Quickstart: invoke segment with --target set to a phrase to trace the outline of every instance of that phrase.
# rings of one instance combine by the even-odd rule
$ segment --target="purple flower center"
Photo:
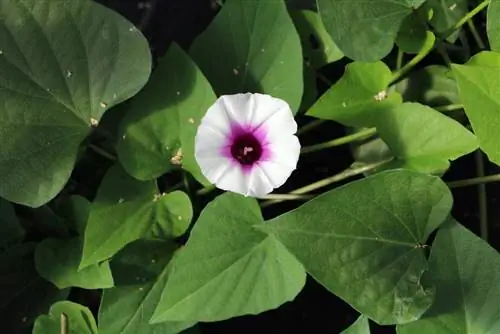
[[[242,133],[234,139],[233,143],[231,146],[231,154],[234,159],[243,165],[251,165],[258,161],[261,157],[263,152],[262,146],[259,140],[255,137],[253,133]]]

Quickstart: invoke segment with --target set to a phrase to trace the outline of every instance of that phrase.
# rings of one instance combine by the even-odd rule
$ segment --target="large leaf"
[[[107,259],[116,253],[127,244],[145,235],[169,238],[178,236],[190,222],[192,217],[192,207],[188,196],[184,193],[178,191],[167,194],[160,194],[155,181],[138,181],[130,176],[118,164],[108,171],[91,206],[87,227],[85,228],[83,253],[80,265],[80,269]]]
[[[127,246],[115,256],[112,262],[112,269],[116,284],[115,288],[105,290],[99,310],[99,334],[113,334],[117,333],[126,334],[153,334],[157,333],[168,334],[173,334],[191,326],[195,322],[165,322],[154,325],[148,323],[157,305],[166,282],[168,273],[167,266],[175,249],[166,241],[138,240]]]
[[[0,153],[0,195],[10,201],[35,207],[48,202],[61,190],[69,178],[75,162],[79,145],[93,126],[97,124],[106,109],[131,97],[146,83],[150,72],[151,58],[146,39],[132,24],[116,13],[92,1],[82,0],[63,1],[41,0],[1,0],[0,5],[0,135],[2,146]]]
[[[358,318],[350,327],[345,330],[340,333],[342,334],[370,334],[370,330],[368,318],[362,315],[358,317]]]
[[[9,333],[24,333],[30,327],[37,316],[41,313],[47,312],[51,304],[56,301],[66,298],[69,292],[68,290],[59,290],[50,283],[41,278],[36,272],[33,259],[34,243],[28,243],[15,246],[0,254],[0,287],[0,311],[2,315],[2,332]]]
[[[302,55],[300,40],[283,0],[264,1],[227,0],[212,23],[195,41],[190,50],[190,54],[210,81],[218,95],[239,93],[243,92],[264,93],[288,101],[293,111],[297,111],[301,101],[303,90]]]
[[[209,83],[197,67],[175,42],[171,46],[166,55],[159,63],[152,75],[151,80],[132,102],[129,110],[122,122],[122,132],[117,150],[119,158],[126,170],[137,179],[148,180],[156,178],[176,167],[182,167],[193,174],[200,181],[205,184],[209,183],[202,174],[194,156],[194,139],[199,122],[216,98]]]
[[[86,289],[92,289],[109,288],[113,286],[113,278],[107,261],[97,264],[91,265],[79,270],[79,266],[82,253],[83,241],[80,236],[65,240],[48,238],[38,244],[35,253],[35,260],[37,271],[42,277],[51,282],[60,289],[71,287],[78,287]]]
[[[36,319],[33,330],[33,334],[50,334],[54,333],[77,334],[97,334],[97,326],[91,311],[87,307],[68,301],[62,301],[54,304],[50,309],[49,314],[40,316]],[[63,332],[61,328],[61,316],[64,314],[67,318],[67,331]]]
[[[374,126],[373,120],[376,115],[389,107],[401,103],[401,97],[398,93],[394,92],[387,93],[387,88],[390,83],[392,75],[390,69],[382,62],[369,63],[355,62],[346,66],[345,72],[341,79],[337,82],[319,98],[315,104],[308,110],[307,115],[323,119],[334,120],[345,125],[354,126]]]
[[[403,20],[408,15],[425,1],[425,0],[343,0],[317,0],[318,9],[326,28],[341,51],[349,58],[360,61],[376,61],[385,57],[391,50]]]
[[[420,70],[413,72],[406,78],[402,80],[396,85],[396,89],[403,97],[405,101],[412,102],[418,102],[433,107],[461,103],[456,82],[450,69],[447,67],[439,65],[431,65]]]
[[[465,111],[469,119],[473,129],[478,139],[481,148],[492,162],[500,165],[500,133],[498,130],[500,127],[500,89],[497,76],[492,74],[500,72],[500,53],[485,51],[474,56],[464,65],[453,64],[452,69],[458,84],[460,97],[465,107]]]
[[[301,264],[273,237],[256,230],[254,226],[263,226],[264,223],[256,200],[231,193],[227,193],[218,197],[204,209],[194,228],[186,245],[172,261],[172,270],[157,308],[153,316],[152,322],[171,321],[217,321],[247,314],[255,314],[275,308],[292,299],[299,293],[305,283],[306,274]]]
[[[490,46],[492,50],[496,51],[500,51],[500,0],[491,0],[488,6],[487,15],[487,33]]]
[[[304,58],[313,69],[317,69],[325,65],[338,60],[344,56],[335,44],[327,32],[321,19],[318,13],[310,10],[297,10],[289,12],[301,39]]]
[[[295,210],[273,219],[260,228],[271,233],[291,251],[315,279],[360,312],[380,324],[406,323],[418,319],[432,303],[433,289],[422,280],[428,266],[422,247],[431,232],[443,222],[450,212],[452,199],[449,189],[439,178],[413,172],[399,170],[380,173],[323,194]]]
[[[0,198],[0,250],[7,246],[11,245],[13,243],[20,241],[24,238],[25,232],[23,228],[20,225],[16,215],[13,207],[10,203],[5,200]]]
[[[486,243],[455,221],[450,222],[440,229],[433,244],[429,263],[430,269],[437,288],[436,298],[432,306],[419,321],[398,327],[398,334],[406,334],[436,333],[443,334],[467,334],[472,333],[491,334],[500,333],[500,283],[500,254]]]
[[[429,107],[416,103],[404,103],[385,112],[379,120],[376,126],[380,136],[389,147],[395,159],[385,168],[405,168],[426,173],[444,173],[450,165],[450,160],[454,160],[477,149],[478,145],[476,137],[462,125],[456,121]]]

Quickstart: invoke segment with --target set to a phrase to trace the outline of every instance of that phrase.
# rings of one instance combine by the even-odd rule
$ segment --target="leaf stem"
[[[470,20],[482,10],[487,7],[490,1],[491,0],[484,0],[473,9],[470,11],[463,17],[454,25],[447,30],[441,35],[445,36],[442,38],[445,39],[452,33],[456,30],[460,28],[466,23]]]
[[[349,143],[351,142],[368,138],[376,134],[376,128],[367,128],[362,130],[355,133],[338,138],[328,141],[309,146],[303,147],[301,150],[301,154],[305,154],[319,151],[324,149],[338,146]]]
[[[297,189],[290,192],[290,194],[297,195],[302,195],[327,186],[334,183],[356,176],[375,169],[392,161],[392,158],[390,159],[374,163],[364,165],[360,167],[352,168],[352,167],[332,176],[315,182],[303,187]],[[282,202],[283,200],[278,199],[266,201],[261,204],[261,207],[264,208],[274,204]]]
[[[391,84],[396,82],[416,65],[429,54],[433,47],[435,42],[435,35],[428,31],[425,43],[422,47],[420,51],[407,63],[401,68],[394,71],[391,80]]]
[[[316,75],[319,80],[320,78],[320,81],[324,82],[328,87],[329,85],[329,87],[333,85],[333,84],[326,76],[319,72],[318,71]]]
[[[436,110],[442,112],[447,112],[456,111],[464,109],[464,106],[461,104],[448,104],[450,105],[446,105],[435,107],[433,108]]]
[[[196,191],[196,195],[200,195],[199,196],[208,194],[209,193],[216,189],[217,188],[213,185],[209,185]]]
[[[114,155],[93,144],[89,144],[88,147],[92,150],[98,154],[111,161],[116,161],[117,159],[118,158]]]
[[[403,51],[400,50],[402,49],[398,49],[398,51],[396,61],[396,70],[400,70],[402,67],[403,62],[403,58],[404,54]]]
[[[480,49],[486,49],[486,46],[478,32],[474,23],[472,19],[471,19],[467,21],[467,22],[469,29],[476,43]]]
[[[322,124],[326,122],[325,120],[321,119],[316,119],[303,126],[297,131],[297,135],[301,135],[312,130]]]
[[[488,214],[487,201],[486,186],[483,182],[477,185],[478,201],[479,210],[480,228],[480,234],[482,238],[486,241],[488,240]],[[479,177],[485,177],[485,169],[483,156],[481,151],[477,150],[474,154],[475,161],[476,167],[476,172]]]
[[[500,182],[500,174],[493,174],[495,175],[481,176],[473,178],[454,181],[449,182],[447,183],[450,188],[458,188],[462,187],[475,185],[496,182]]]
[[[269,194],[258,198],[260,199],[267,200],[307,200],[315,197],[312,195],[292,194]]]

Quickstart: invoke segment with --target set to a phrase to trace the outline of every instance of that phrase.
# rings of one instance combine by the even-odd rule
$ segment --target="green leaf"
[[[426,42],[427,36],[427,28],[425,24],[421,19],[418,12],[413,12],[408,16],[404,18],[399,31],[395,42],[401,50],[406,53],[415,54],[419,52],[424,46]]]
[[[452,219],[451,221],[440,229],[433,244],[429,261],[430,272],[436,285],[436,297],[432,306],[419,321],[402,326],[398,326],[398,334],[406,334],[436,333],[443,334],[466,334],[471,333],[494,334],[500,332],[500,305],[498,301],[500,297],[500,254],[481,239]]]
[[[42,277],[51,282],[60,289],[72,287],[78,287],[86,289],[94,289],[109,288],[114,285],[108,261],[97,264],[91,265],[79,270],[79,265],[82,253],[83,241],[80,236],[65,240],[48,238],[38,244],[35,253],[35,260],[37,271]]]
[[[19,222],[12,205],[4,199],[0,198],[0,250],[14,243],[20,242],[24,238],[25,234],[24,230],[19,223]]]
[[[454,25],[468,13],[468,0],[427,0],[423,6],[423,9],[427,11],[432,10],[433,14],[430,23],[438,33],[444,33],[454,26]],[[448,37],[447,36],[447,41],[454,43],[458,37],[459,29]]]
[[[500,51],[500,0],[490,0],[487,11],[487,34],[490,46],[493,51]]]
[[[205,74],[213,86],[215,91],[219,95],[247,92],[268,94],[287,101],[295,113],[299,108],[303,92],[302,54],[300,40],[283,0],[264,1],[228,0],[224,5],[208,28],[197,38],[191,47],[190,54],[193,59]]]
[[[63,333],[72,334],[98,334],[96,323],[91,311],[86,307],[70,301],[62,301],[56,303],[51,307],[48,315],[42,315],[37,318],[33,330],[33,334],[50,334],[62,332],[61,327],[61,317],[63,314],[67,316],[68,331]]]
[[[427,269],[425,254],[422,248],[431,232],[439,226],[449,214],[452,204],[452,197],[448,188],[439,178],[403,170],[396,170],[377,174],[325,193],[296,209],[266,223],[260,228],[271,233],[291,251],[315,279],[333,293],[344,300],[361,313],[381,324],[407,323],[418,319],[432,303],[433,289],[421,280]]]
[[[256,200],[231,193],[227,193],[218,197],[203,210],[186,245],[173,260],[171,272],[160,301],[151,321],[155,323],[163,321],[217,321],[248,314],[255,314],[275,308],[295,298],[305,284],[306,274],[301,264],[273,237],[256,230],[254,226],[263,226],[264,223]]]
[[[358,318],[350,327],[345,330],[340,333],[342,334],[370,334],[370,330],[368,318],[362,315],[358,317]]]
[[[371,62],[379,60],[388,55],[392,48],[403,20],[408,15],[415,9],[421,5],[425,0],[372,0],[362,1],[340,0],[317,0],[318,10],[327,30],[332,37],[334,42],[345,55],[353,60]]]
[[[386,168],[405,168],[430,174],[435,173],[443,173],[449,168],[450,160],[454,160],[477,149],[478,145],[476,137],[458,122],[429,107],[416,103],[405,103],[386,111],[381,117],[377,125],[377,130],[380,136],[388,145],[395,159]]]
[[[164,238],[171,238],[182,234],[192,217],[192,210],[190,201],[188,196],[178,191],[167,194],[160,194],[155,181],[138,181],[130,176],[117,164],[108,171],[91,206],[88,222],[85,232],[83,252],[80,269],[107,259],[112,256],[127,244],[144,236],[161,234]]]
[[[318,13],[310,10],[295,10],[290,12],[290,15],[293,21],[301,39],[303,54],[307,62],[309,62],[313,69],[317,69],[325,65],[336,61],[342,58],[343,54],[337,47],[327,32],[321,19]]]
[[[382,62],[369,63],[355,62],[346,66],[345,72],[341,79],[322,95],[314,105],[308,110],[307,115],[323,119],[333,120],[349,126],[373,126],[373,120],[377,114],[390,107],[401,103],[401,96],[395,92],[391,92],[387,93],[386,89],[390,83],[392,76],[390,69]]]
[[[442,106],[461,103],[458,90],[457,84],[451,70],[447,67],[439,65],[431,65],[420,70],[411,73],[410,76],[402,80],[396,85],[396,89],[403,97],[404,101],[413,102],[418,102],[431,107]]]
[[[168,242],[155,240],[138,240],[128,245],[116,255],[111,264],[116,283],[115,288],[105,290],[99,310],[99,334],[113,334],[117,333],[126,334],[153,334],[157,333],[168,334],[174,334],[194,325],[194,322],[166,322],[154,325],[149,324],[149,320],[153,314],[167,280],[168,270],[167,265],[172,256],[174,249]]]
[[[65,185],[74,166],[79,146],[107,109],[133,96],[146,82],[150,74],[151,56],[146,39],[132,24],[115,12],[92,1],[81,0],[69,1],[33,0],[5,0],[0,3],[0,99],[0,140],[2,147],[0,154],[0,196],[16,203],[37,207],[51,200]]]
[[[453,64],[452,69],[458,85],[460,97],[465,107],[465,111],[469,119],[474,132],[478,138],[480,147],[487,155],[490,160],[496,164],[500,164],[500,147],[498,143],[500,140],[500,134],[498,130],[500,127],[500,87],[497,83],[496,76],[491,74],[500,71],[500,53],[485,51],[474,56],[464,65]]]
[[[123,120],[121,126],[121,134],[117,149],[119,158],[125,169],[134,177],[141,180],[148,180],[156,178],[180,165],[186,170],[190,172],[201,182],[206,185],[210,184],[203,175],[194,157],[194,140],[199,122],[211,105],[215,102],[216,98],[209,83],[197,67],[178,45],[174,43],[170,47],[165,57],[161,59],[152,75],[149,83],[131,102],[130,109]]]
[[[52,303],[59,300],[64,299],[68,296],[69,290],[59,290],[50,283],[41,278],[36,271],[33,258],[35,243],[27,243],[15,246],[0,254],[0,284],[3,288],[0,291],[0,311],[2,315],[2,332],[9,333],[25,333],[31,326],[37,316],[41,313],[46,313]]]

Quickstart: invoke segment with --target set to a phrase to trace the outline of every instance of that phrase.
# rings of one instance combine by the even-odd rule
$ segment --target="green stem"
[[[480,234],[483,239],[487,241],[488,239],[488,216],[486,186],[484,183],[480,183],[477,188],[478,196],[479,215],[480,221]],[[476,172],[479,177],[485,177],[485,169],[483,156],[481,151],[477,150],[474,155],[476,167]]]
[[[196,191],[196,195],[205,195],[211,192],[217,188],[213,185],[210,185],[206,187],[198,190]]]
[[[88,147],[92,150],[98,154],[111,161],[115,161],[117,160],[116,156],[108,152],[97,146],[93,144],[90,144]]]
[[[333,84],[326,76],[319,72],[316,73],[317,77],[327,85],[330,86],[334,85]]]
[[[455,181],[452,181],[447,183],[450,188],[456,188],[475,185],[496,182],[500,182],[500,174],[495,174],[493,175],[483,176],[467,179]]]
[[[315,196],[311,195],[291,194],[269,194],[258,198],[260,199],[267,200],[278,200],[282,201],[289,200],[306,200],[310,199]]]
[[[460,28],[466,23],[470,20],[482,10],[487,7],[490,1],[488,0],[484,0],[477,6],[469,12],[463,17],[453,26],[451,27],[442,34],[443,36],[442,40],[443,39],[445,39],[452,33],[456,30]]]
[[[402,67],[404,53],[400,50],[402,49],[398,49],[398,51],[396,61],[396,70],[400,70]]]
[[[473,37],[476,43],[480,49],[486,49],[486,46],[478,32],[473,21],[474,20],[468,20],[467,23]]]
[[[360,167],[354,168],[349,168],[337,174],[327,178],[317,181],[306,186],[302,187],[290,192],[290,194],[299,195],[305,194],[319,189],[327,186],[333,183],[341,181],[364,173],[378,168],[393,160],[391,159],[369,164],[367,164]],[[269,206],[284,201],[277,199],[275,200],[270,200],[262,203],[260,207],[264,208]]]
[[[316,119],[303,126],[297,131],[297,135],[301,135],[314,129],[327,121],[320,119]]]
[[[401,68],[394,71],[391,80],[391,84],[396,82],[416,65],[430,53],[434,45],[435,37],[432,33],[428,32],[425,43],[419,53]]]
[[[450,104],[448,105],[434,107],[435,110],[442,112],[447,112],[456,111],[464,109],[464,106],[461,104]]]
[[[355,133],[342,137],[338,138],[325,142],[301,148],[301,154],[316,152],[324,149],[338,146],[342,145],[359,140],[365,139],[370,137],[377,133],[375,128],[367,128]]]

